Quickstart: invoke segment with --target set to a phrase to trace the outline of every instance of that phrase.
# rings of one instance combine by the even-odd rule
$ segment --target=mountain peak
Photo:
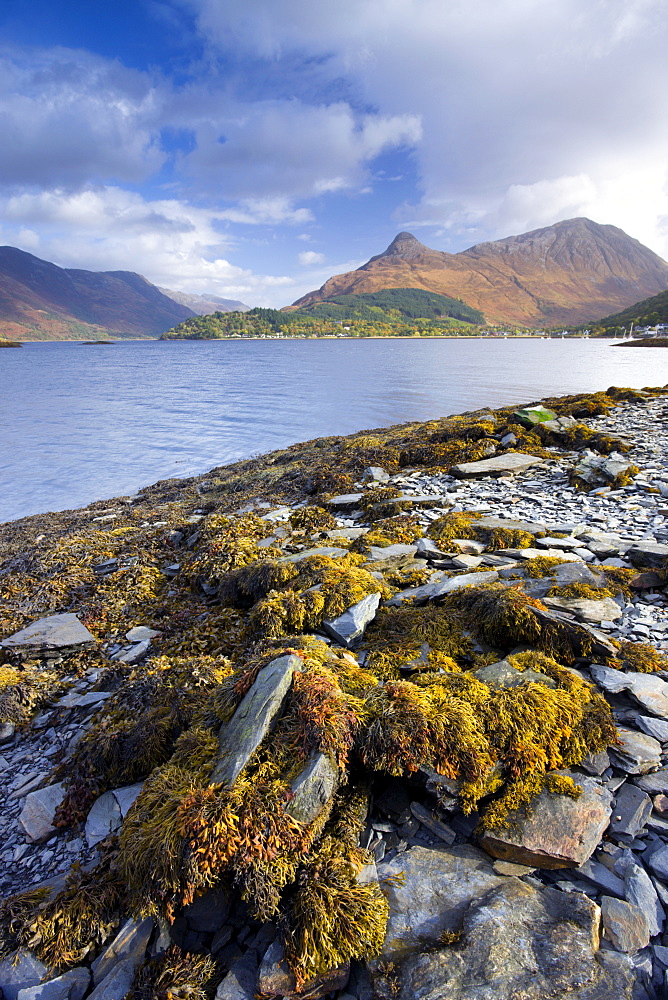
[[[375,260],[385,257],[392,257],[404,259],[411,259],[425,254],[434,253],[430,249],[423,244],[412,234],[404,231],[397,234],[384,252],[370,259]]]

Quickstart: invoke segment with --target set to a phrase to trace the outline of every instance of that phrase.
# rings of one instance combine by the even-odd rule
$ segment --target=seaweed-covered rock
[[[489,1000],[562,1000],[632,1000],[636,978],[631,963],[608,963],[597,950],[600,912],[595,903],[578,893],[563,893],[551,888],[539,890],[516,879],[505,879],[504,884],[471,905],[464,916],[461,941],[453,946],[411,957],[404,964],[393,983],[398,1000]]]
[[[492,687],[501,688],[510,688],[529,683],[542,683],[551,688],[555,688],[555,682],[546,675],[529,669],[522,671],[515,668],[505,659],[504,659],[475,670],[472,675]]]
[[[537,424],[548,422],[558,422],[557,414],[552,410],[542,405],[535,405],[518,410],[513,413],[518,422],[529,429],[533,427]]]
[[[591,778],[563,772],[564,776],[572,778],[582,790],[580,794],[573,796],[552,791],[546,787],[525,807],[509,812],[504,827],[484,830],[478,842],[491,856],[515,863],[550,869],[578,866],[591,857],[608,825],[612,810],[612,796],[609,790]]]
[[[303,663],[297,655],[286,655],[273,660],[259,672],[254,684],[243,698],[229,723],[223,725],[219,732],[220,757],[211,775],[211,784],[232,785],[263,739],[276,723],[291,685],[294,672],[301,670]]]

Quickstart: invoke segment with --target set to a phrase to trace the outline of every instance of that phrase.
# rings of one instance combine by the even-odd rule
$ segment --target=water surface
[[[0,445],[0,522],[46,511],[75,508],[101,498],[130,494],[159,479],[188,476],[230,462],[315,437],[441,416],[485,406],[527,403],[552,394],[604,389],[611,384],[635,386],[668,384],[668,349],[614,348],[608,340],[424,340],[218,341],[181,342],[125,341],[106,347],[67,342],[26,344],[22,349],[0,351],[0,394],[4,431]]]

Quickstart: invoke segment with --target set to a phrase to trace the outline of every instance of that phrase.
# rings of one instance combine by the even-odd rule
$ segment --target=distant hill
[[[233,300],[211,295],[204,295],[192,294],[171,290],[163,287],[157,286],[162,293],[178,303],[187,307],[197,315],[204,315],[211,314],[217,311],[222,312],[229,312],[236,311],[243,312],[248,311],[251,307],[238,300]]]
[[[668,288],[657,295],[642,300],[622,311],[606,317],[598,321],[596,325],[608,329],[619,327],[629,328],[632,322],[635,326],[652,326],[658,323],[668,323]]]
[[[460,253],[452,254],[427,248],[410,233],[400,233],[385,250],[354,271],[330,278],[321,288],[300,298],[294,305],[303,308],[344,295],[374,293],[391,288],[419,288],[460,300],[483,313],[487,322],[532,327],[580,324],[628,306],[668,287],[668,264],[646,247],[614,226],[598,224],[580,217],[502,240],[478,244]]]
[[[322,302],[318,302],[301,308],[298,312],[316,317],[343,321],[360,319],[370,321],[391,319],[394,314],[396,318],[415,319],[431,319],[452,318],[466,322],[480,324],[485,321],[481,312],[471,308],[459,300],[417,288],[392,288],[373,293],[339,295]]]
[[[195,315],[191,309],[174,301],[138,273],[127,271],[96,272],[78,269],[65,269],[16,248],[0,246],[0,336],[12,340],[53,340],[123,338],[155,338],[182,320]]]

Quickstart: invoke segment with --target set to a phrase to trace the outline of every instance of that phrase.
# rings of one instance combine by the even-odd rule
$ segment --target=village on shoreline
[[[1,525],[0,758],[3,800],[0,893],[0,982],[5,1000],[118,1000],[154,996],[251,1000],[255,997],[428,1000],[543,998],[661,1000],[668,960],[668,388],[610,390],[310,441],[185,480],[166,480],[129,496]]]

